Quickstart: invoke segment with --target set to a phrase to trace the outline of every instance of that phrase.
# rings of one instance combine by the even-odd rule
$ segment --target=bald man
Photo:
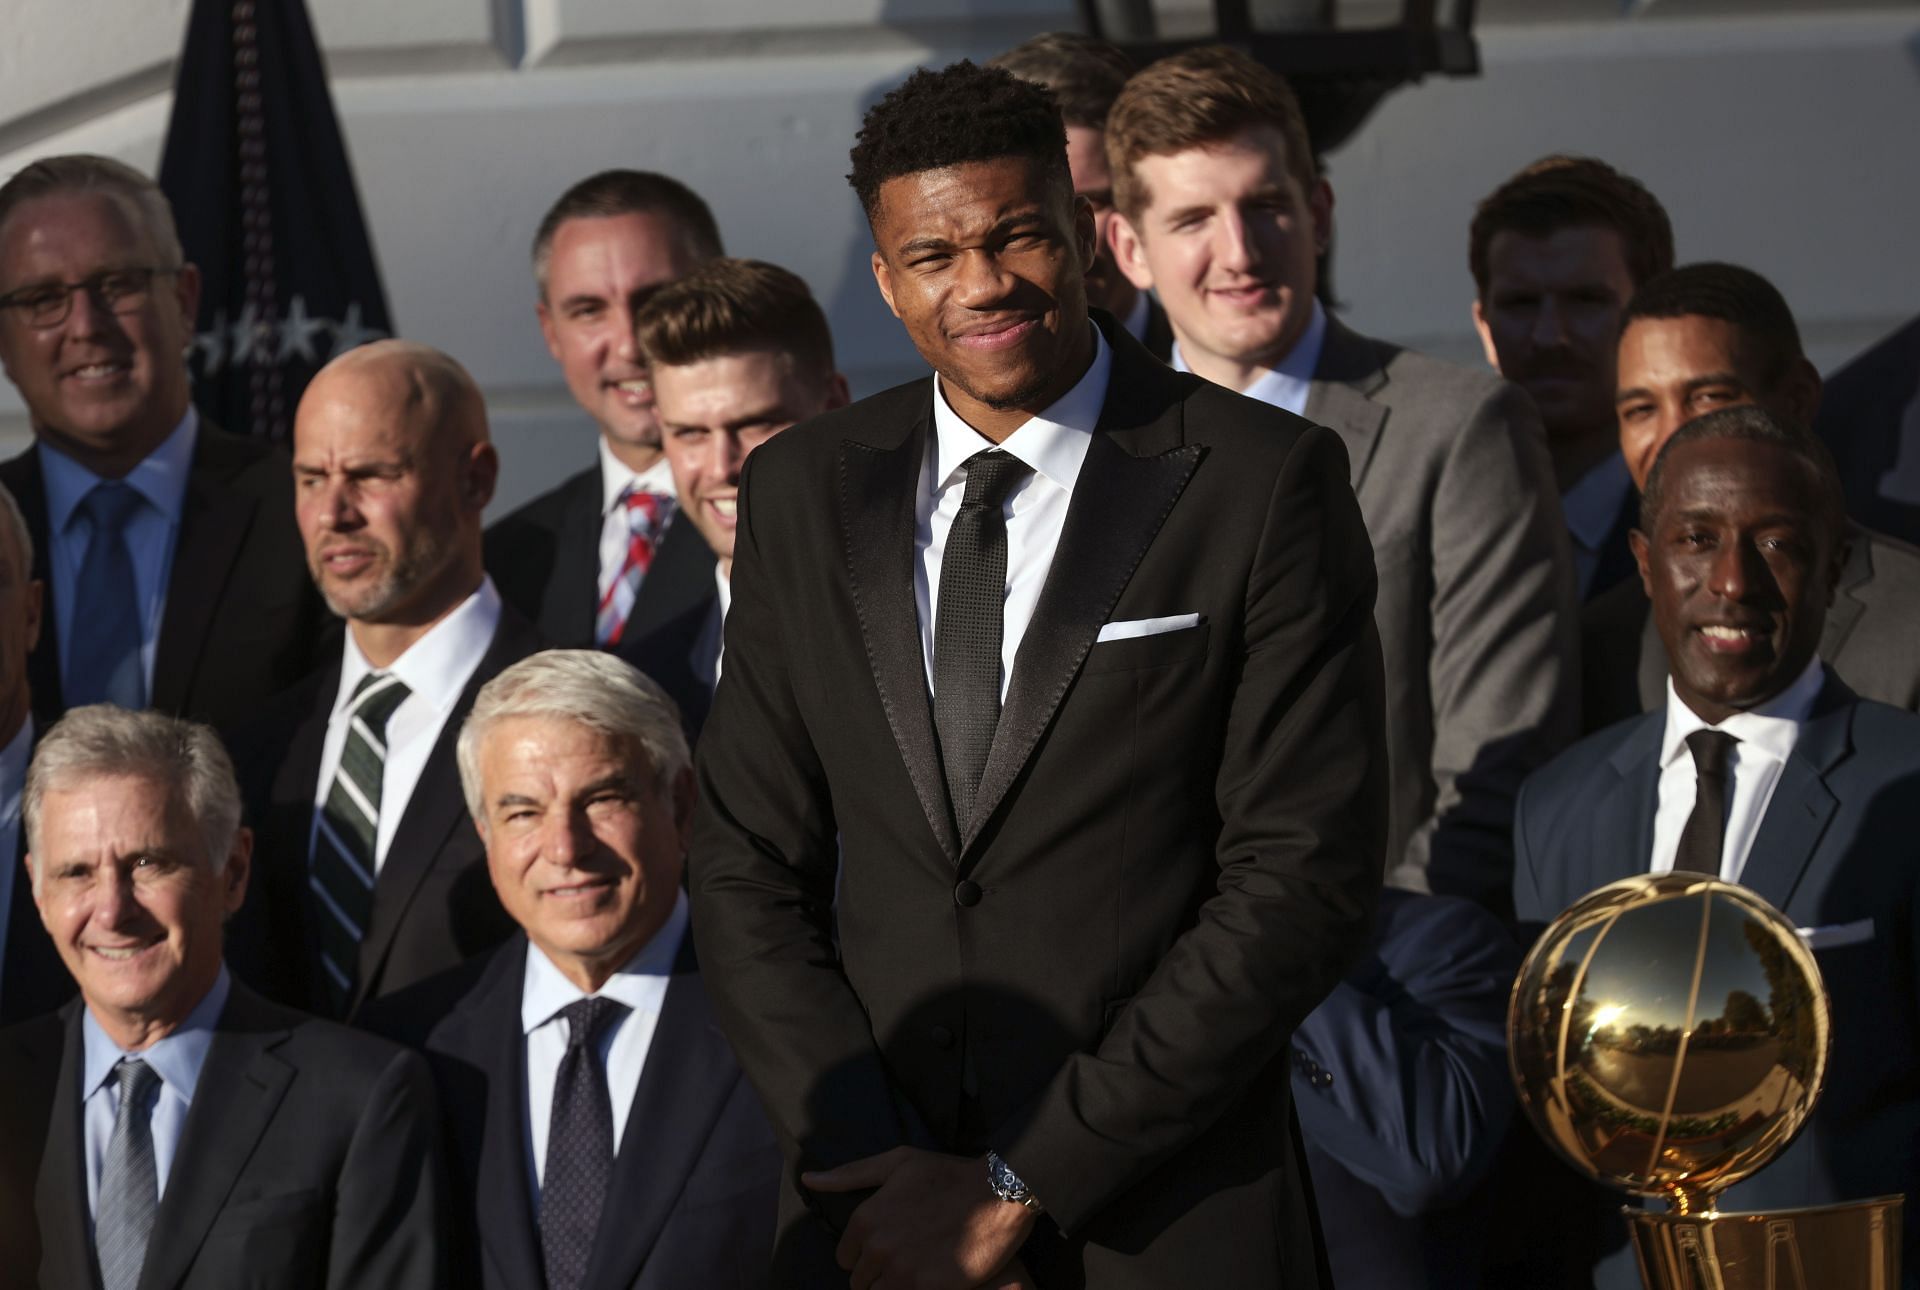
[[[293,442],[296,513],[313,582],[348,628],[339,659],[278,699],[233,741],[258,839],[255,886],[232,934],[235,968],[271,998],[324,1015],[350,1019],[365,1001],[430,976],[503,939],[513,929],[490,888],[482,845],[464,806],[453,750],[459,727],[484,682],[544,645],[533,626],[503,604],[482,563],[482,517],[499,473],[482,399],[470,376],[447,354],[394,339],[350,350],[316,375],[297,410]]]

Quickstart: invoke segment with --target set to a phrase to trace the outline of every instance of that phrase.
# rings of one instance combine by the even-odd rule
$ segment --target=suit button
[[[948,1049],[952,1047],[954,1042],[954,1035],[947,1027],[935,1025],[930,1032],[930,1039],[935,1046],[941,1049]]]
[[[963,907],[971,908],[979,903],[982,897],[982,889],[975,883],[969,880],[963,880],[956,887],[954,891],[954,898],[957,904]]]

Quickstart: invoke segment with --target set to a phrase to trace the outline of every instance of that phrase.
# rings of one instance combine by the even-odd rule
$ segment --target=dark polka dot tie
[[[547,1290],[577,1290],[583,1281],[610,1179],[613,1161],[613,1120],[606,1074],[595,1043],[606,1026],[627,1011],[624,1005],[614,1000],[595,997],[580,1000],[560,1011],[568,1027],[568,1046],[557,1070],[552,1099],[539,1222]]]

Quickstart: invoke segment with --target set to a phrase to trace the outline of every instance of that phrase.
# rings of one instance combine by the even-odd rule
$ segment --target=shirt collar
[[[1568,530],[1575,541],[1585,550],[1596,551],[1605,543],[1618,519],[1624,501],[1632,487],[1632,481],[1621,453],[1616,451],[1588,471],[1562,495],[1562,505]]]
[[[442,713],[451,710],[492,643],[502,614],[501,599],[490,578],[485,576],[478,589],[411,646],[385,670],[399,677],[413,697],[421,697]],[[334,709],[335,716],[345,712],[361,679],[376,670],[360,650],[350,628],[345,634],[342,675]]]
[[[137,1057],[145,1061],[180,1098],[190,1104],[219,1020],[225,1008],[231,989],[230,977],[223,962],[214,983],[178,1028],[139,1053],[127,1053],[110,1039],[94,1017],[90,1008],[82,1007],[83,1055],[83,1100],[98,1090],[123,1058]]]
[[[602,486],[602,519],[611,512],[623,493],[631,486],[637,486],[643,491],[672,496],[676,493],[669,464],[664,454],[651,466],[644,471],[636,473],[622,463],[614,455],[602,436],[597,442]]]
[[[1111,350],[1098,328],[1088,323],[1095,342],[1095,354],[1085,374],[1066,394],[1017,429],[998,446],[1065,491],[1071,494],[1104,405],[1112,361]],[[994,446],[953,411],[945,398],[940,378],[936,373],[933,407],[936,438],[933,472],[933,492],[937,496],[960,478],[960,468],[970,456]]]
[[[730,608],[731,597],[730,578],[721,569],[716,562],[715,577],[717,599],[722,622]]]
[[[34,722],[29,714],[12,740],[0,752],[0,829],[11,829],[18,821],[20,816],[24,784],[34,738]]]
[[[1276,367],[1263,370],[1241,394],[1278,406],[1288,390],[1310,384],[1318,365],[1327,332],[1327,317],[1319,301],[1314,299],[1308,327]],[[1172,347],[1171,364],[1176,371],[1189,372],[1177,340]]]
[[[611,998],[634,1010],[658,1006],[662,978],[670,976],[689,922],[687,897],[684,890],[677,892],[674,907],[656,934],[601,986],[596,996]],[[529,941],[524,979],[521,1019],[525,1035],[551,1022],[562,1009],[589,996],[568,979],[538,946]]]
[[[196,409],[190,402],[186,412],[173,431],[123,478],[141,497],[175,526],[179,523],[197,439],[198,421]],[[105,479],[41,439],[36,446],[46,492],[50,532],[64,534],[82,500]]]
[[[1794,748],[1800,728],[1811,713],[1825,679],[1821,660],[1816,656],[1790,686],[1771,699],[1747,711],[1735,713],[1716,726],[1705,721],[1681,700],[1669,676],[1665,726],[1660,763],[1663,769],[1687,753],[1684,740],[1696,730],[1713,728],[1739,739],[1743,750],[1761,753],[1784,764]]]

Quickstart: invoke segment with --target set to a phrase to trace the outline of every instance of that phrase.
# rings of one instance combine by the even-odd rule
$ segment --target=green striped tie
[[[347,730],[338,768],[318,822],[309,881],[318,903],[320,966],[334,1016],[344,1016],[353,996],[359,946],[372,915],[379,817],[386,752],[385,733],[389,718],[410,693],[406,685],[390,673],[372,672],[358,683],[350,701]]]

